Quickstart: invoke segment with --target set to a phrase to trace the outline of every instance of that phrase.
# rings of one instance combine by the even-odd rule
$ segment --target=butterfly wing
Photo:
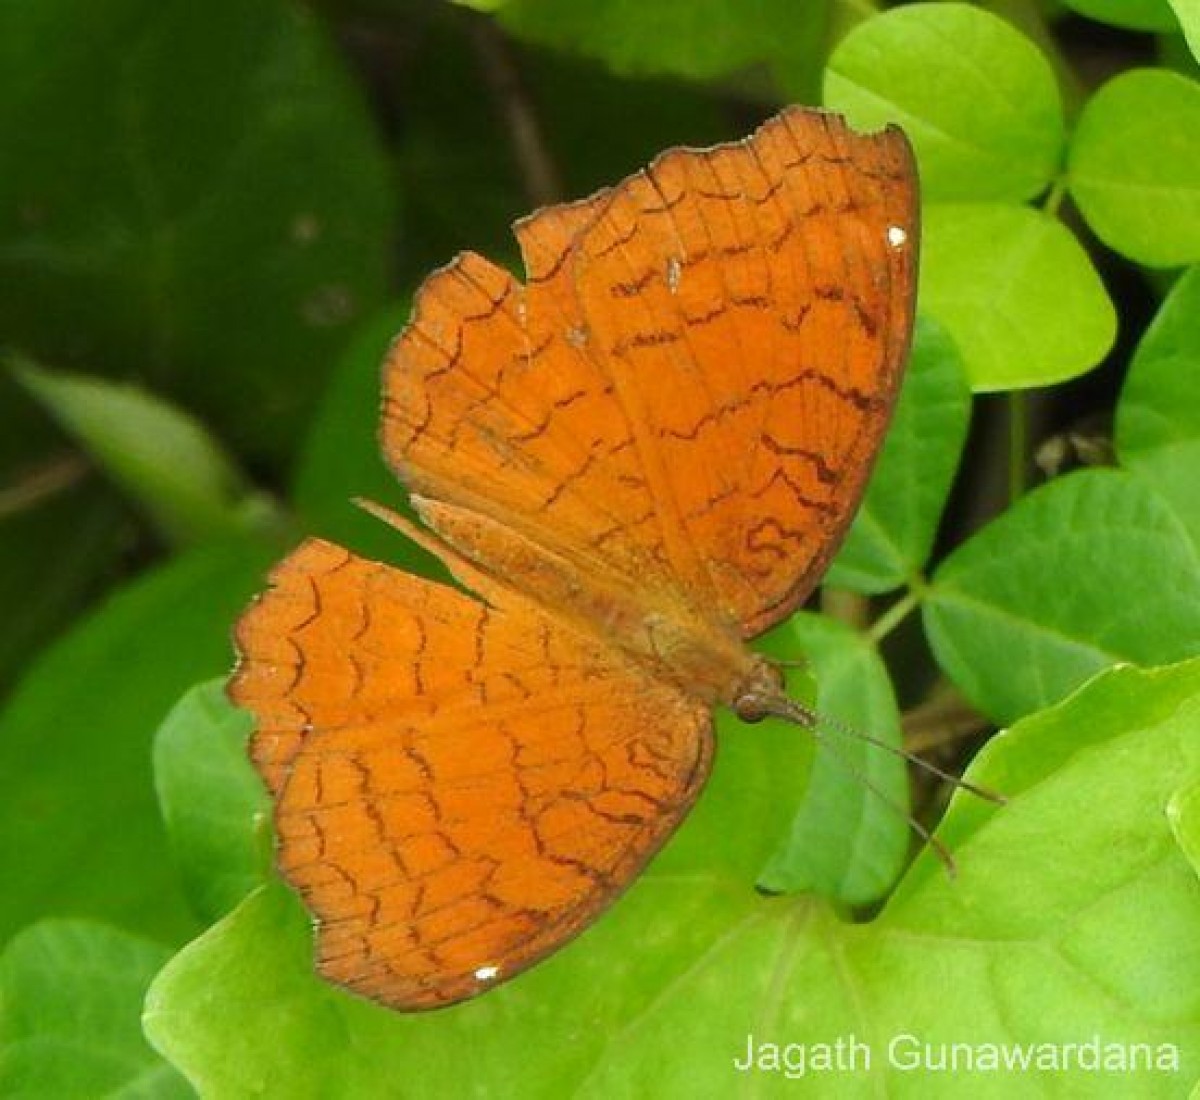
[[[274,571],[271,588],[241,619],[236,636],[242,657],[230,694],[258,718],[251,756],[275,797],[280,869],[318,919],[318,967],[327,978],[394,1007],[414,1010],[453,1003],[518,973],[579,932],[622,891],[678,825],[706,779],[713,749],[706,709],[645,674],[608,648],[554,621],[515,594],[496,589],[492,605],[315,540],[305,543]]]
[[[383,438],[385,455],[410,486],[426,496],[475,510],[596,574],[607,569],[648,592],[672,590],[752,636],[786,615],[810,593],[853,516],[894,401],[912,327],[917,227],[915,171],[906,141],[897,129],[863,137],[835,116],[793,109],[776,116],[747,141],[700,151],[672,150],[620,185],[579,204],[545,210],[516,226],[527,271],[525,286],[479,257],[467,253],[427,282],[388,360]]]

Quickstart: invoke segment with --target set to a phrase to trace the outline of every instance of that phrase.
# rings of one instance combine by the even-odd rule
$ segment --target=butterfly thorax
[[[584,561],[523,535],[507,524],[470,509],[414,496],[414,505],[424,521],[446,544],[470,563],[465,570],[439,550],[459,579],[473,588],[481,584],[476,569],[494,585],[500,600],[530,599],[561,622],[649,668],[655,676],[708,705],[732,705],[747,692],[780,691],[779,671],[745,647],[736,623],[712,610],[702,611],[680,586],[641,577],[625,575],[595,560]],[[521,577],[519,589],[512,582]]]

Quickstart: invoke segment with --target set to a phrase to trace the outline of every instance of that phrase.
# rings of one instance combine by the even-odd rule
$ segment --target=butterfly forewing
[[[811,590],[854,513],[894,400],[912,325],[916,239],[915,180],[907,142],[895,129],[873,137],[854,134],[835,116],[791,109],[744,142],[703,151],[673,150],[618,186],[584,203],[542,212],[516,227],[529,270],[526,287],[475,255],[467,254],[428,281],[418,298],[412,324],[389,356],[384,436],[387,455],[404,478],[424,495],[475,508],[510,525],[532,541],[598,569],[614,571],[649,594],[664,588],[751,636],[790,612]]]

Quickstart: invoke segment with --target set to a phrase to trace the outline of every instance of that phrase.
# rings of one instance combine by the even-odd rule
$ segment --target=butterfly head
[[[756,723],[773,714],[778,715],[782,706],[787,702],[783,672],[777,664],[760,655],[755,655],[748,672],[735,689],[729,706],[742,722]]]

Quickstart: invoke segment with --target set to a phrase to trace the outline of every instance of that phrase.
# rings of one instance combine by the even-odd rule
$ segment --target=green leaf
[[[561,1064],[585,1066],[598,1050],[598,1039],[636,1005],[649,1010],[658,991],[674,980],[684,981],[696,957],[762,904],[752,887],[757,873],[786,829],[804,771],[805,736],[793,726],[769,720],[749,727],[724,714],[714,777],[680,832],[603,922],[514,984],[471,1006],[479,1037],[507,1035],[504,1043],[488,1042],[468,1070],[498,1095],[546,1095],[524,1088],[529,1071],[561,1081]],[[207,1097],[244,1095],[246,1076],[265,1066],[274,1091],[290,1097],[386,1094],[400,1070],[407,1077],[417,1065],[426,1095],[457,1095],[469,1090],[460,1059],[447,1058],[447,1041],[459,1033],[449,1013],[450,1030],[419,1028],[419,1017],[401,1017],[338,992],[312,974],[311,924],[288,893],[275,885],[255,895],[176,958],[152,988],[147,1000],[146,1033]],[[272,1043],[245,1029],[251,1016],[270,1005]],[[373,1052],[371,1058],[343,1058],[347,1035]],[[579,1028],[580,989],[589,989],[587,1027]],[[512,1058],[513,1042],[521,1045],[523,1057]],[[207,1021],[193,1020],[198,1009]]]
[[[1135,351],[1117,407],[1116,440],[1121,464],[1142,477],[1169,501],[1190,532],[1195,546],[1200,547],[1200,399],[1200,266],[1180,277]]]
[[[246,755],[246,742],[252,724],[249,715],[235,708],[225,696],[225,678],[197,685],[186,693],[172,709],[156,734],[153,755],[155,783],[159,804],[188,897],[196,914],[209,923],[229,911],[266,877],[266,850],[261,834],[270,809],[266,794]]]
[[[1179,22],[1193,58],[1200,61],[1200,0],[1167,0]]]
[[[0,607],[4,608],[5,624],[0,636],[0,699],[8,694],[22,670],[54,635],[66,627],[114,570],[127,541],[130,518],[112,492],[99,491],[78,458],[65,456],[40,464],[0,492]],[[22,501],[23,492],[39,493],[39,484],[50,487],[43,499]],[[78,476],[79,484],[68,483]],[[12,509],[5,515],[5,503]]]
[[[282,0],[216,0],[200,5],[183,0],[47,0],[0,6],[0,146],[6,150],[0,189],[0,323],[6,341],[43,361],[106,376],[136,377],[155,392],[177,398],[241,454],[276,460],[288,453],[350,323],[382,300],[393,208],[388,169],[359,89],[350,84],[341,58],[311,14]]]
[[[0,699],[9,693],[20,672],[55,635],[62,631],[115,574],[121,556],[128,552],[134,521],[115,493],[101,485],[84,458],[74,451],[51,420],[8,372],[0,368],[0,608],[4,608],[5,624],[0,636]]]
[[[711,144],[729,137],[729,123],[710,94],[669,79],[619,79],[600,65],[582,64],[578,58],[545,51],[523,51],[520,77],[534,103],[545,155],[532,170],[515,155],[511,131],[497,123],[496,112],[479,108],[494,99],[495,64],[481,61],[479,30],[444,4],[422,11],[420,46],[396,75],[396,98],[404,104],[404,125],[398,137],[398,172],[405,197],[400,286],[411,291],[432,268],[440,266],[465,247],[515,268],[518,253],[509,226],[534,205],[530,193],[562,192],[565,197],[581,197],[639,168],[665,146],[683,143]],[[587,125],[580,125],[580,103],[586,104]]]
[[[930,200],[1026,199],[1044,190],[1056,173],[1064,142],[1063,114],[1054,72],[1038,48],[1010,24],[986,11],[961,3],[924,3],[895,8],[860,24],[843,39],[829,61],[824,84],[824,102],[862,129],[876,129],[892,121],[902,125],[916,152],[924,197]]]
[[[951,882],[928,856],[915,863],[891,905],[870,925],[845,924],[817,899],[756,897],[745,867],[722,858],[732,835],[751,843],[775,787],[770,772],[750,773],[720,756],[712,785],[669,849],[695,852],[687,868],[653,865],[628,895],[580,939],[521,978],[470,1003],[433,1014],[399,1015],[338,992],[312,976],[310,930],[297,904],[280,888],[266,888],[177,956],[159,976],[147,997],[147,1034],[206,1097],[244,1097],[264,1081],[289,1098],[384,1095],[408,1081],[423,1095],[696,1097],[737,1094],[958,1098],[969,1094],[1173,1098],[1200,1073],[1200,882],[1172,838],[1165,808],[1176,789],[1200,779],[1200,663],[1152,672],[1120,669],[993,742],[969,776],[1009,793],[1005,808],[957,797],[941,832],[956,852],[960,876]],[[975,1071],[905,1069],[889,1063],[888,1044],[907,1036],[938,1043],[1149,1043],[1154,1056],[1178,1060],[1178,1069]],[[869,1048],[870,1065],[814,1068],[806,1080],[788,1079],[782,1068],[737,1071],[751,1033],[757,1042],[812,1045],[852,1037]],[[735,816],[710,812],[718,801]]]
[[[1111,348],[1116,332],[1116,313],[1084,249],[1062,224],[1045,213],[1025,207],[995,204],[936,204],[925,208],[922,238],[920,306],[946,328],[956,344],[975,392],[1042,386],[1075,377],[1097,365]]]
[[[661,0],[654,4],[632,4],[625,0],[595,0],[591,3],[564,5],[553,0],[509,0],[497,14],[502,25],[515,35],[543,45],[575,51],[602,60],[617,73],[628,75],[663,73],[707,80],[786,52],[790,41],[803,33],[797,25],[826,20],[828,0],[817,0],[800,8],[788,0],[768,0],[749,6],[734,0]]]
[[[565,195],[573,199],[612,185],[617,180],[643,167],[667,146],[707,146],[741,136],[709,90],[665,77],[617,78],[609,70],[557,54],[536,54],[530,73],[531,86],[536,95],[547,138],[559,163]],[[587,103],[587,125],[580,125],[578,103]],[[528,206],[527,199],[515,213],[524,213]],[[506,246],[513,250],[511,233]]]
[[[820,0],[816,4],[804,6],[804,18],[790,22],[787,34],[781,37],[780,46],[784,47],[769,63],[771,79],[779,98],[789,103],[818,104],[821,99],[821,84],[825,63],[834,45],[859,22],[873,14],[869,8],[865,10],[853,0]]]
[[[1200,261],[1200,112],[1200,84],[1181,75],[1158,69],[1129,70],[1107,83],[1087,102],[1077,124],[1070,147],[1069,174],[1070,190],[1085,219],[1103,242],[1122,254],[1148,266],[1172,266]]]
[[[1194,783],[1176,792],[1167,807],[1168,816],[1175,839],[1195,870],[1200,874],[1200,783]]]
[[[0,1094],[24,1100],[61,1100],[66,1097],[162,1099],[193,1096],[185,1081],[150,1048],[140,1028],[141,1005],[147,986],[171,954],[165,947],[90,921],[46,920],[14,936],[0,956]]]
[[[775,892],[812,892],[850,906],[860,906],[882,898],[900,875],[908,850],[908,792],[905,765],[899,757],[854,735],[857,730],[896,748],[901,744],[900,719],[887,670],[870,640],[834,619],[800,612],[776,629],[765,641],[766,651],[780,657],[804,656],[810,664],[819,686],[815,707],[819,720],[816,731],[795,729],[795,736],[819,738],[809,782],[788,834],[772,854],[758,881],[763,888]]]
[[[386,465],[380,451],[381,385],[383,359],[390,344],[408,320],[408,307],[386,310],[360,329],[337,364],[330,384],[302,447],[293,488],[293,498],[305,524],[319,534],[368,557],[428,573],[423,553],[404,537],[358,507],[355,498],[365,498],[409,515],[407,492]]]
[[[1066,6],[1090,18],[1117,26],[1136,30],[1169,33],[1178,29],[1169,0],[1061,0]]]
[[[84,447],[92,457],[150,516],[167,541],[179,545],[192,544],[253,527],[265,527],[271,518],[271,507],[264,496],[251,493],[250,486],[232,460],[199,422],[182,410],[138,388],[89,377],[47,370],[22,357],[9,357],[9,367],[21,383]]]
[[[0,848],[7,853],[0,902],[0,939],[41,916],[62,912],[103,918],[161,937],[178,936],[195,926],[186,912],[155,803],[150,763],[150,741],[154,728],[182,692],[197,680],[226,671],[233,662],[228,635],[233,616],[261,584],[270,551],[260,546],[239,543],[196,550],[129,584],[54,646],[30,670],[0,716]]]
[[[1123,660],[1153,666],[1200,652],[1200,558],[1176,516],[1141,480],[1113,469],[1074,472],[1033,491],[952,553],[937,570],[923,606],[926,631],[940,666],[979,709],[1004,724],[1063,697],[1095,672]]]
[[[888,433],[861,507],[824,583],[865,593],[879,593],[901,587],[918,576],[928,560],[966,436],[972,401],[956,347],[942,328],[931,319],[919,317],[907,373]]]

